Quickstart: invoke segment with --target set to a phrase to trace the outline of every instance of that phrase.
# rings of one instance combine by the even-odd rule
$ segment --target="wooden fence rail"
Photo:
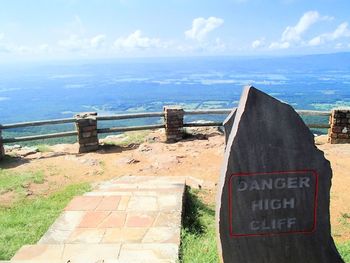
[[[145,113],[127,114],[116,115],[102,116],[98,116],[95,118],[99,121],[100,119],[101,121],[106,120],[119,120],[130,119],[141,118],[160,117],[164,117],[164,112],[151,112],[149,113]]]
[[[46,120],[39,121],[25,122],[23,122],[10,124],[6,124],[0,125],[0,129],[4,130],[5,129],[21,128],[26,127],[42,126],[47,125],[63,124],[70,123],[74,123],[76,119],[74,118],[67,118],[65,119]]]
[[[101,134],[106,133],[123,132],[131,131],[148,130],[156,129],[165,128],[165,125],[163,124],[159,124],[161,125],[150,125],[140,126],[122,127],[117,127],[107,128],[97,129],[97,133]]]
[[[79,138],[86,136],[86,131],[84,136],[79,133],[79,128],[74,131],[59,132],[55,133],[8,138],[1,138],[1,130],[5,130],[17,128],[31,127],[49,125],[74,123],[78,126],[77,118],[64,118],[66,119],[43,120],[40,121],[24,122],[0,125],[0,147],[3,147],[3,143],[12,143],[26,141],[74,136],[78,136]],[[161,124],[137,126],[103,128],[97,129],[97,125],[91,127],[96,130],[90,134],[97,138],[97,134],[113,133],[131,131],[148,130],[164,128],[167,129],[170,119],[166,116],[165,111],[162,112],[155,112],[137,113],[101,116],[94,115],[94,121],[98,122],[101,121],[109,121],[124,120],[140,118],[164,118],[164,122]],[[217,109],[195,110],[183,110],[180,107],[180,112],[182,111],[182,116],[200,115],[223,115],[228,114],[234,109]],[[199,127],[222,126],[222,122],[203,121],[199,122],[195,122],[182,123],[182,127]],[[329,111],[321,111],[297,110],[298,113],[303,116],[330,116],[331,112]],[[325,129],[330,127],[329,124],[316,123],[308,124],[309,128],[316,128]]]
[[[7,138],[3,138],[2,141],[4,143],[11,143],[25,141],[29,141],[42,139],[59,138],[63,137],[74,136],[78,135],[78,132],[76,131],[70,131],[66,132],[62,132],[49,134],[40,135],[28,136],[19,137]]]

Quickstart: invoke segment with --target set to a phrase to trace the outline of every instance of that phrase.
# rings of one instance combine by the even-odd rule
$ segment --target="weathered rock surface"
[[[226,148],[223,167],[218,189],[216,220],[218,235],[219,255],[225,263],[237,262],[242,263],[339,263],[343,262],[336,249],[330,233],[329,210],[330,192],[332,172],[329,162],[324,158],[324,154],[315,147],[313,135],[293,108],[263,93],[252,87],[246,87],[243,93],[234,120]]]
[[[236,109],[235,109],[231,111],[231,112],[224,121],[223,123],[225,136],[225,145],[227,145],[229,136],[231,132],[231,131],[234,121],[236,113]]]

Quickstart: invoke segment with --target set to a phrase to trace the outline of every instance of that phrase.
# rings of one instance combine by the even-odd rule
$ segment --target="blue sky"
[[[29,60],[101,58],[136,57],[220,55],[248,55],[252,56],[310,54],[350,51],[350,0],[344,0],[30,0],[0,0],[0,61]]]

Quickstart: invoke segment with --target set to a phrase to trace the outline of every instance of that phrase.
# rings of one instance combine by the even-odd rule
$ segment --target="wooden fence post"
[[[184,111],[181,107],[175,106],[165,106],[164,109],[165,132],[166,136],[166,141],[169,142],[175,142],[180,141],[183,137],[183,125]]]
[[[350,143],[350,110],[348,109],[334,109],[331,114],[329,124],[330,122],[330,128],[328,131],[328,141],[332,144],[346,143]]]
[[[75,121],[78,134],[79,152],[79,153],[83,153],[97,150],[99,145],[97,133],[97,113],[95,112],[83,112],[85,113],[80,113],[74,116],[76,120],[77,121]]]
[[[0,126],[0,161],[4,158],[5,154],[3,142],[2,138],[2,134],[1,125]]]

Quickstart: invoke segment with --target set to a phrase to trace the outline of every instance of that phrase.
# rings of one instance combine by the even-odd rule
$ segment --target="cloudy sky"
[[[65,59],[175,56],[218,55],[247,55],[251,56],[308,54],[350,51],[350,0],[344,0],[30,0],[0,0],[0,62],[28,59]]]

